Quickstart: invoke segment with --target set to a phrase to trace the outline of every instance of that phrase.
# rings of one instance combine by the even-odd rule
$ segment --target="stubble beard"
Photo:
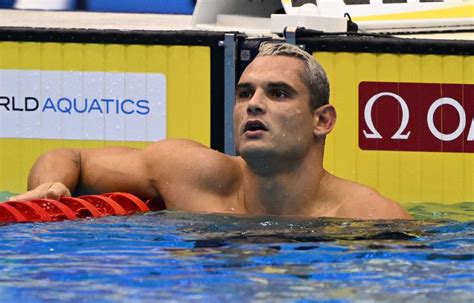
[[[302,151],[299,149],[292,148],[289,146],[284,149],[279,148],[270,144],[269,145],[249,146],[245,146],[239,151],[240,155],[245,161],[248,164],[249,168],[257,174],[262,176],[275,174],[285,172],[292,169],[300,160]]]

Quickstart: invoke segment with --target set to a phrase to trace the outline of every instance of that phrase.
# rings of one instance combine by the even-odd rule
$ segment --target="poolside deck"
[[[124,30],[192,30],[192,16],[188,15],[139,14],[125,13],[82,12],[70,11],[46,11],[24,10],[0,10],[0,27],[17,27],[79,29],[101,29]]]
[[[43,28],[82,29],[115,30],[141,30],[162,31],[188,30],[231,31],[237,31],[244,32],[251,36],[268,36],[272,34],[268,31],[261,28],[253,28],[249,27],[249,22],[244,22],[240,25],[236,24],[233,25],[195,28],[192,24],[192,15],[184,15],[149,14],[121,13],[86,12],[70,11],[46,11],[24,10],[0,10],[0,27],[20,27]],[[474,31],[455,31],[451,30],[446,32],[436,31],[425,33],[419,33],[407,31],[403,33],[395,33],[396,36],[409,38],[438,39],[474,40]]]

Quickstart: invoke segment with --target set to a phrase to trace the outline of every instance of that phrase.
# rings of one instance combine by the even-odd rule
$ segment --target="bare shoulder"
[[[383,196],[373,188],[354,182],[334,177],[337,185],[339,198],[341,203],[337,211],[336,217],[346,217],[369,220],[384,219],[411,219],[412,217],[401,207],[399,203]]]
[[[232,157],[212,149],[195,141],[178,139],[161,141],[147,147],[143,152],[149,166],[150,174],[156,176],[160,183],[166,183],[175,184],[178,182],[184,185],[188,183],[210,189],[229,189],[229,185],[233,183],[240,175],[240,165],[237,157]]]

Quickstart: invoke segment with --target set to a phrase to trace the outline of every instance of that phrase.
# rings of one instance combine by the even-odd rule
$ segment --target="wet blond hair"
[[[329,83],[325,72],[321,65],[307,52],[294,45],[286,43],[279,43],[265,42],[260,45],[257,57],[268,56],[285,56],[297,58],[305,63],[305,70],[302,76],[305,83],[309,90],[311,99],[310,104],[312,110],[329,103]]]

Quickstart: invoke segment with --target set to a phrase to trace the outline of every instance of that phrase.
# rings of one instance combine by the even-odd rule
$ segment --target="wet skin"
[[[299,59],[282,56],[268,56],[256,58],[245,70],[237,86],[234,113],[235,144],[240,155],[236,157],[225,155],[190,140],[166,140],[155,143],[144,149],[135,149],[122,147],[94,149],[63,149],[50,152],[39,158],[30,172],[29,183],[30,191],[15,198],[26,199],[48,196],[53,197],[75,193],[98,193],[114,191],[127,191],[143,198],[158,197],[164,200],[168,209],[199,212],[214,212],[244,214],[278,214],[283,215],[326,216],[365,219],[411,218],[396,202],[385,198],[375,191],[365,186],[335,177],[323,169],[324,138],[331,132],[336,120],[336,113],[333,105],[324,105],[312,111],[310,104],[310,95],[301,75],[305,66]]]
[[[249,161],[257,156],[263,161],[271,159],[286,159],[288,165],[299,161],[310,149],[314,143],[313,124],[313,114],[310,107],[310,97],[309,92],[301,77],[301,73],[304,68],[302,61],[293,58],[281,57],[261,57],[254,61],[243,74],[237,86],[236,93],[236,101],[234,109],[235,137],[236,148],[245,159]],[[262,130],[252,131],[245,131],[245,125],[254,122],[261,122],[264,126]]]

